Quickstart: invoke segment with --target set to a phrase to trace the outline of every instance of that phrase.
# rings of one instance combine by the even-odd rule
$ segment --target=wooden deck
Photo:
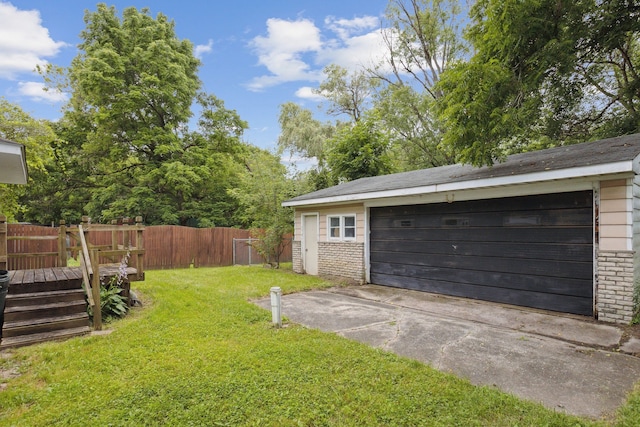
[[[16,286],[44,285],[54,283],[65,282],[65,283],[77,281],[81,284],[82,278],[82,273],[80,267],[54,267],[50,268],[46,268],[27,270],[19,270],[9,271],[9,286]],[[118,273],[118,266],[104,265],[100,267],[100,278],[110,278]],[[130,281],[141,280],[137,278],[137,270],[132,267],[127,267],[127,274]]]
[[[0,336],[0,350],[54,340],[58,340],[91,333],[90,318],[87,311],[87,301],[86,292],[83,286],[83,275],[80,267],[55,267],[24,270],[14,270],[9,272],[9,286],[4,313],[4,322]],[[99,270],[101,282],[107,283],[119,272],[119,265],[101,265]],[[129,299],[130,295],[130,281],[140,280],[135,268],[127,267],[128,281],[121,282],[122,296]]]
[[[111,284],[121,272],[121,261],[125,256],[136,267],[127,267],[125,280],[119,280],[120,294],[130,303],[130,282],[144,280],[144,259],[143,237],[144,227],[141,217],[137,217],[135,224],[123,220],[123,224],[91,224],[89,217],[83,217],[82,224],[67,227],[63,221],[54,233],[44,226],[39,234],[35,228],[25,233],[10,232],[4,216],[0,215],[0,270],[9,270],[9,288],[6,297],[0,341],[2,348],[16,347],[33,343],[82,335],[102,328],[102,319],[100,307],[100,284]],[[67,265],[69,254],[75,254],[81,265],[76,267],[56,267]],[[9,251],[8,241],[13,244]]]
[[[66,282],[82,280],[82,274],[79,267],[55,267],[53,268],[46,268],[27,270],[19,270],[9,271],[9,284],[15,286],[50,283],[53,282]]]

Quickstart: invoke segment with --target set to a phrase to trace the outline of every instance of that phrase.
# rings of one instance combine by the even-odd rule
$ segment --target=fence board
[[[202,229],[179,226],[147,226],[145,230],[145,269],[163,269],[197,267],[229,266],[233,264],[233,239],[248,239],[251,231],[232,228],[219,227]],[[290,238],[281,257],[281,262],[290,262],[292,257]],[[263,261],[253,249],[252,262],[257,263]]]
[[[58,243],[57,239],[44,240],[40,239],[36,240],[10,239],[11,237],[32,236],[36,236],[41,237],[45,236],[58,237],[58,228],[26,224],[7,224],[7,254],[14,254],[41,253],[52,253],[58,251]],[[7,269],[11,270],[23,270],[58,267],[58,259],[57,255],[48,255],[46,256],[39,256],[9,257]]]

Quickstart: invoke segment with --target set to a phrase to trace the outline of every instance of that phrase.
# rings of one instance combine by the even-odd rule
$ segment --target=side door
[[[303,266],[305,273],[311,275],[318,275],[318,228],[319,218],[317,214],[302,215],[303,229],[303,249],[302,247]]]

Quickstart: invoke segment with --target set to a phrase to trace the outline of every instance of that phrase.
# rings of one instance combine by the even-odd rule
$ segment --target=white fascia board
[[[373,192],[335,196],[322,198],[284,202],[282,206],[303,206],[364,201],[368,200],[439,193],[491,187],[499,187],[508,185],[537,183],[577,178],[635,172],[634,161],[630,160],[613,163],[572,168],[537,172],[518,175],[502,176],[491,178],[447,183],[425,186],[405,188]]]
[[[632,167],[633,171],[636,175],[640,175],[640,155],[638,156],[636,156],[632,161]]]
[[[26,158],[26,154],[24,145],[7,141],[0,141],[0,182],[11,184],[26,184],[28,175],[27,173]]]

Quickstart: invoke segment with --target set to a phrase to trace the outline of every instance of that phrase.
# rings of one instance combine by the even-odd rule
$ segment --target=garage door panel
[[[422,254],[414,253],[382,252],[371,252],[371,263],[386,262],[407,265],[432,266],[453,269],[464,269],[474,271],[492,271],[504,273],[514,273],[527,274],[535,276],[546,276],[560,278],[574,278],[591,280],[593,274],[590,263],[562,260],[549,260],[519,259],[500,257],[445,255],[435,254],[427,256]]]
[[[436,241],[469,241],[492,242],[524,242],[525,235],[535,243],[556,243],[560,242],[571,244],[592,244],[593,238],[592,228],[588,227],[546,228],[492,228],[488,227],[483,229],[465,228],[452,228],[446,229],[442,228],[426,229],[381,229],[375,231],[375,241],[382,241]]]
[[[379,262],[371,265],[375,271],[384,273],[376,273],[372,278],[378,274],[383,275],[413,278],[436,281],[449,282],[453,287],[457,283],[482,286],[490,286],[498,288],[532,291],[538,291],[543,290],[548,293],[559,295],[572,295],[591,299],[592,294],[591,287],[592,281],[588,279],[567,278],[559,281],[556,277],[535,277],[525,274],[489,271],[483,271],[459,269],[454,269],[443,267],[411,265],[396,264]]]
[[[550,210],[584,208],[592,205],[592,195],[590,191],[550,194],[493,199],[423,205],[396,206],[376,208],[378,217],[388,216],[421,214],[427,211],[436,215],[464,213],[493,212],[505,211]]]
[[[591,191],[576,192],[437,204],[370,208],[370,276],[373,283],[421,290],[567,312],[592,315],[593,309],[593,195]]]
[[[449,213],[436,214],[431,212],[427,213],[401,214],[372,218],[372,226],[378,229],[411,228],[415,229],[448,227],[457,226],[462,223],[467,227],[521,227],[534,226],[565,227],[588,223],[592,216],[592,208],[573,209],[561,209],[550,211],[536,211],[532,210],[518,211],[477,212]]]
[[[421,253],[425,255],[439,254],[465,256],[480,254],[491,257],[524,258],[555,260],[562,258],[566,260],[579,261],[589,258],[592,254],[592,246],[587,244],[582,245],[572,244],[546,244],[529,242],[525,245],[521,243],[504,243],[497,245],[490,242],[479,242],[457,241],[453,243],[449,241],[403,241],[401,245],[396,241],[371,241],[370,252],[408,252]]]
[[[505,289],[488,286],[482,286],[459,284],[455,286],[451,283],[427,279],[409,278],[402,278],[398,276],[389,276],[381,274],[377,274],[371,277],[375,282],[388,286],[443,294],[501,303],[517,305],[582,315],[592,315],[592,298],[584,298],[573,296],[564,296],[560,298],[556,295],[542,292],[526,291],[505,291]]]

